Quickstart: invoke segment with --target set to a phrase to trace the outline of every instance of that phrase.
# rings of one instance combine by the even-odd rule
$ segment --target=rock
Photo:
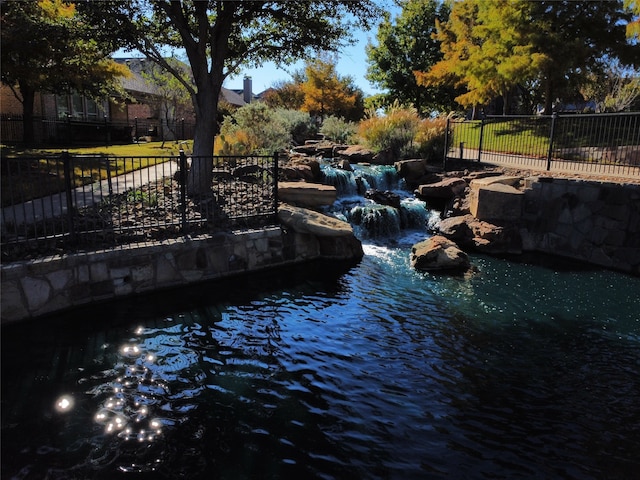
[[[293,181],[300,180],[313,183],[316,179],[315,175],[310,165],[297,165],[293,166],[286,166],[280,168],[280,172],[282,176],[289,181]]]
[[[475,179],[471,184],[470,207],[470,212],[477,218],[481,220],[494,221],[517,221],[521,219],[524,193],[510,185],[501,183],[494,183],[478,186]]]
[[[352,169],[351,165],[347,159],[342,159],[338,161],[337,166],[339,168],[345,171],[351,172],[353,171],[353,167]]]
[[[321,237],[332,237],[353,235],[353,230],[350,224],[339,219],[310,210],[290,205],[284,204],[278,208],[278,217],[281,224],[299,233],[306,233]]]
[[[339,157],[347,159],[351,163],[372,163],[375,156],[375,154],[373,151],[361,146],[357,145],[352,145],[343,150],[339,151],[338,154]]]
[[[393,208],[400,209],[400,199],[399,195],[394,193],[390,191],[384,191],[384,192],[374,189],[370,189],[365,192],[365,198],[372,200],[376,203],[393,207]]]
[[[465,245],[469,244],[474,237],[474,233],[471,225],[477,221],[472,215],[465,215],[463,216],[458,216],[446,218],[440,221],[438,227],[439,232],[444,236],[453,241]]]
[[[421,185],[435,183],[441,180],[441,176],[436,174],[436,171],[440,170],[439,168],[431,167],[427,165],[425,160],[421,159],[412,159],[395,162],[394,165],[399,176],[405,180],[410,189],[414,189]]]
[[[314,183],[300,182],[279,182],[278,187],[278,196],[282,201],[296,205],[306,207],[312,207],[329,206],[333,204],[337,197],[336,188],[332,186]]]
[[[476,219],[473,215],[468,214],[462,216],[446,218],[439,223],[438,228],[439,233],[449,239],[456,242],[464,248],[468,248],[486,253],[500,254],[511,253],[521,253],[522,249],[522,240],[519,231],[515,225],[500,226],[484,221]]]
[[[429,198],[450,199],[460,195],[464,192],[467,187],[467,184],[465,180],[461,178],[454,177],[452,178],[447,178],[439,182],[429,184],[421,185],[415,191],[416,195],[425,198]]]
[[[453,242],[442,236],[437,235],[430,238],[413,246],[410,259],[412,267],[418,270],[425,271],[465,271],[471,266],[467,255]]]

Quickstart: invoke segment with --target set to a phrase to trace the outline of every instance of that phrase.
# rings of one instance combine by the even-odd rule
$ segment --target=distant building
[[[36,143],[101,142],[105,141],[124,142],[140,137],[148,137],[166,140],[178,138],[192,138],[195,115],[192,108],[179,113],[180,122],[176,125],[176,120],[165,118],[162,101],[155,86],[141,75],[147,61],[143,58],[118,58],[114,61],[128,65],[131,75],[120,80],[129,98],[97,101],[76,93],[57,95],[37,92],[34,104],[35,138]],[[0,106],[1,136],[3,143],[22,142],[22,105],[8,86],[0,85]],[[221,98],[234,109],[246,104],[242,94],[222,87]]]

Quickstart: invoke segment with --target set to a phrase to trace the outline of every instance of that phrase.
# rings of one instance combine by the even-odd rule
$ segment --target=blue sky
[[[362,89],[366,96],[381,92],[365,78],[367,66],[365,47],[369,39],[375,45],[377,28],[367,32],[361,31],[354,35],[357,43],[352,46],[347,47],[340,53],[336,67],[337,73],[342,77],[348,76],[352,77],[356,86]],[[304,61],[300,61],[284,70],[277,68],[275,64],[269,63],[257,68],[243,70],[240,75],[227,78],[224,87],[232,89],[242,89],[244,75],[251,76],[253,85],[253,93],[257,94],[272,86],[275,82],[292,80],[291,73],[304,68]]]

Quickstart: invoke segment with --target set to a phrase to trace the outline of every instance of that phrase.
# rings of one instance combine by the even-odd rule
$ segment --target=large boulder
[[[338,219],[315,211],[286,204],[281,204],[278,210],[278,217],[281,224],[294,230],[299,233],[305,233],[323,237],[332,237],[353,235],[353,230],[350,224],[344,221]]]
[[[484,221],[476,219],[473,215],[468,214],[461,216],[451,217],[441,220],[438,226],[439,233],[450,240],[455,242],[463,248],[468,248],[487,253],[499,254],[512,253],[521,253],[522,247],[522,243],[518,229],[516,224],[497,225]]]
[[[415,192],[419,197],[426,198],[450,199],[463,194],[468,185],[464,179],[456,177],[452,177],[450,178],[446,178],[439,182],[421,185],[417,188]]]
[[[293,231],[299,240],[296,245],[312,257],[318,256],[325,259],[349,261],[358,261],[365,255],[361,243],[354,234],[350,224],[341,220],[310,210],[285,204],[279,207],[278,214],[279,220],[282,226]]]
[[[453,242],[442,236],[436,235],[422,242],[417,243],[412,247],[410,259],[411,265],[415,269],[423,271],[466,271],[470,266],[470,262],[468,256]]]
[[[278,197],[284,202],[300,206],[313,208],[332,205],[335,201],[337,197],[337,192],[335,187],[316,183],[300,182],[278,182]]]
[[[470,185],[470,212],[477,218],[481,220],[502,222],[500,221],[520,221],[522,214],[524,192],[515,187],[521,183],[521,177],[511,176],[497,176],[473,180]]]
[[[376,155],[373,151],[364,147],[357,145],[352,145],[343,150],[336,152],[339,157],[347,159],[351,163],[371,163]]]
[[[442,170],[441,169],[427,165],[426,160],[422,159],[408,159],[395,162],[394,165],[399,176],[404,179],[409,188],[414,189],[420,185],[434,183],[439,181],[443,178],[435,172]]]

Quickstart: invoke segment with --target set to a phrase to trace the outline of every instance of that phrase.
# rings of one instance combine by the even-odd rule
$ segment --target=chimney
[[[252,79],[249,75],[244,77],[243,90],[243,97],[244,101],[248,104],[251,103],[252,97],[253,97],[252,90]]]

